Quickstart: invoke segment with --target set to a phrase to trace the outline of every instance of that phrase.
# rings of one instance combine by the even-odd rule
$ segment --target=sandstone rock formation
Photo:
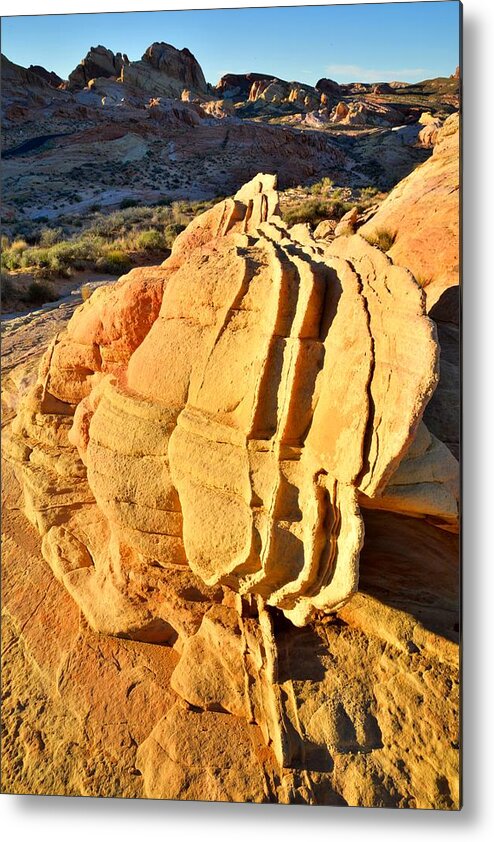
[[[40,378],[14,424],[13,452],[18,455],[29,517],[44,536],[44,552],[57,573],[80,601],[95,627],[134,634],[181,634],[181,624],[162,616],[153,596],[126,615],[114,569],[146,568],[146,564],[173,565],[180,580],[187,562],[195,577],[210,587],[224,586],[242,594],[256,594],[301,626],[319,611],[335,610],[356,590],[363,532],[356,493],[388,509],[386,487],[412,441],[437,380],[436,334],[423,312],[422,293],[411,276],[358,236],[317,242],[299,225],[292,234],[280,223],[272,178],[259,176],[230,199],[195,220],[178,239],[163,269],[134,270],[109,291],[97,291],[52,345],[40,370]],[[455,521],[454,491],[447,484],[440,500],[425,473],[419,504],[408,509],[450,523]],[[46,506],[47,478],[54,473],[65,478],[55,492],[57,505]],[[95,527],[87,549],[80,533],[80,507]],[[151,363],[162,354],[182,361],[171,369]],[[350,392],[346,372],[358,363]],[[416,479],[404,482],[413,497]],[[205,284],[201,267],[207,263],[209,281]],[[107,591],[116,594],[109,612]],[[432,466],[436,454],[425,445]],[[389,295],[401,304],[385,303]],[[397,414],[394,393],[401,398]],[[391,367],[399,359],[398,376]],[[47,438],[58,445],[47,449]]]
[[[430,155],[436,129],[425,125],[418,142],[412,126],[424,109],[415,102],[417,97],[436,115],[450,113],[458,85],[455,80],[430,80],[396,96],[371,94],[371,85],[347,86],[320,79],[319,88],[283,80],[269,73],[226,74],[215,89],[205,83],[201,69],[189,52],[158,43],[151,46],[140,61],[127,63],[126,55],[114,54],[102,47],[92,49],[67,83],[54,88],[58,80],[48,73],[35,72],[4,61],[1,104],[3,133],[5,234],[15,236],[13,221],[22,212],[28,226],[45,216],[52,220],[65,216],[77,222],[79,215],[96,204],[114,208],[129,196],[148,205],[164,199],[206,200],[233,193],[260,170],[278,173],[280,188],[302,186],[327,176],[354,189],[369,184],[387,191]],[[125,159],[125,173],[114,167],[115,140],[139,136],[142,152],[134,163]],[[340,103],[336,123],[330,113]]]
[[[358,211],[357,207],[353,207],[344,214],[336,226],[334,232],[335,236],[354,234],[357,225],[358,217]]]
[[[37,381],[20,403],[7,448],[23,489],[25,513],[41,536],[43,557],[85,616],[87,646],[94,631],[121,636],[119,659],[133,659],[132,641],[173,645],[173,668],[165,698],[145,679],[154,717],[127,756],[143,774],[144,793],[149,797],[415,806],[457,806],[455,707],[444,702],[453,691],[456,651],[440,634],[456,620],[452,601],[457,514],[456,460],[423,424],[422,415],[437,383],[438,352],[435,325],[425,314],[424,295],[413,275],[357,235],[317,240],[303,224],[288,229],[279,216],[274,176],[259,175],[235,194],[194,220],[178,238],[163,266],[134,270],[112,287],[97,289],[52,342],[41,363]],[[414,685],[410,674],[426,657],[432,664],[432,682],[418,730],[400,707]],[[392,734],[399,728],[410,749],[404,772]],[[431,616],[431,589],[443,587],[441,620]],[[414,577],[420,580],[416,622],[407,613]],[[124,670],[117,705],[125,705],[135,686]],[[15,586],[9,604],[14,619],[24,606]],[[435,739],[439,742],[424,775],[423,752]],[[446,735],[438,735],[434,717],[439,706]],[[389,590],[396,603],[386,609],[379,597]],[[367,560],[357,596],[360,556]],[[77,647],[67,664],[85,661]],[[364,521],[374,539],[364,544]],[[56,652],[48,670],[59,674]]]
[[[234,99],[244,100],[249,98],[249,94],[254,83],[261,82],[279,82],[286,84],[284,81],[270,74],[257,73],[237,74],[228,73],[221,77],[216,86],[217,91],[223,96]]]
[[[404,123],[404,117],[402,112],[391,106],[377,101],[368,100],[364,101],[355,100],[348,103],[341,101],[337,104],[331,113],[330,118],[332,122],[348,125],[391,126],[396,126]]]
[[[104,78],[119,77],[123,67],[129,63],[126,55],[119,52],[115,54],[110,50],[101,45],[95,47],[91,47],[86,56],[69,75],[67,88],[70,90],[80,90],[86,87],[91,79],[100,77]]]
[[[431,115],[431,112],[424,112],[419,118],[418,122],[424,128],[421,128],[418,134],[418,139],[421,144],[426,147],[434,147],[439,137],[439,132],[442,127],[444,120],[439,117]]]
[[[186,48],[179,50],[172,46],[163,42],[157,42],[148,47],[139,62],[132,62],[123,66],[121,76],[122,82],[148,92],[154,96],[171,96],[179,98],[184,90],[190,90],[200,93],[207,93],[208,89],[201,67],[191,52]]]
[[[390,84],[386,83],[379,83],[372,86],[372,94],[388,94],[393,92],[393,88]]]
[[[328,78],[322,78],[317,82],[315,87],[323,93],[329,95],[336,96],[340,95],[341,91],[341,86],[335,81]]]
[[[319,106],[321,101],[321,96],[318,91],[310,86],[295,82],[288,83],[277,79],[262,79],[254,81],[250,89],[248,98],[250,102],[259,103],[265,103],[283,105],[291,105],[302,110],[313,109]]]
[[[392,190],[375,215],[359,230],[365,237],[380,229],[391,231],[395,239],[388,253],[395,262],[410,267],[424,289],[427,300],[427,310],[437,325],[441,349],[441,374],[439,386],[426,412],[426,421],[432,431],[458,456],[459,447],[460,389],[459,320],[459,239],[460,233],[459,214],[459,114],[452,114],[445,122],[442,128],[435,128],[436,140],[432,156]],[[436,122],[425,118],[427,129]]]
[[[458,283],[459,263],[459,114],[453,114],[446,120],[442,129],[438,133],[432,156],[397,185],[380,207],[378,213],[360,231],[365,235],[381,228],[390,230],[396,235],[389,253],[390,257],[397,263],[409,267],[427,291],[428,298],[434,288],[434,301],[438,298],[439,291]],[[429,212],[432,206],[435,210],[433,215]]]

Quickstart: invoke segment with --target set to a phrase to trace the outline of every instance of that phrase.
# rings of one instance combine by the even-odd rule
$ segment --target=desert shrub
[[[186,225],[175,222],[169,224],[165,227],[164,234],[164,240],[166,248],[171,248],[175,239],[181,231],[185,229]]]
[[[387,252],[393,244],[396,238],[396,232],[392,232],[387,229],[380,228],[365,236],[368,243],[378,248],[384,252]]]
[[[327,195],[332,190],[333,186],[333,181],[328,177],[324,177],[321,181],[317,182],[310,187],[310,193],[313,195]]]
[[[2,252],[8,249],[9,247],[9,238],[5,235],[1,235],[1,248]]]
[[[21,256],[14,253],[9,249],[7,249],[2,251],[1,259],[1,263],[2,269],[13,270],[20,268],[20,262]]]
[[[159,250],[165,248],[165,237],[161,232],[155,229],[151,229],[138,234],[137,243],[138,248],[146,251]]]
[[[45,267],[50,267],[50,249],[38,247],[29,247],[22,253],[21,262],[21,266],[24,268],[29,268],[34,266]]]
[[[329,217],[327,203],[316,200],[307,200],[299,203],[291,207],[284,212],[283,216],[287,224],[291,225],[299,223],[308,223],[314,225],[323,219],[325,219]]]
[[[42,304],[57,300],[58,296],[52,285],[45,281],[32,281],[28,287],[23,299],[27,303],[38,304]]]
[[[122,210],[135,207],[139,205],[139,201],[130,197],[126,198],[124,198],[120,203],[120,209],[123,209]]]
[[[372,198],[376,196],[379,192],[379,189],[374,186],[370,185],[360,189],[360,196],[365,199]]]
[[[343,215],[353,207],[355,203],[336,200],[330,203],[330,218],[335,219],[341,219]]]
[[[17,296],[17,292],[15,286],[13,282],[8,276],[2,275],[0,282],[0,286],[1,302],[3,303],[7,300],[14,300]]]
[[[49,274],[67,276],[72,269],[82,269],[94,266],[97,259],[104,254],[104,241],[100,238],[94,236],[86,235],[82,237],[56,243],[50,247],[37,246],[25,249],[22,253],[19,264],[24,268],[39,268],[49,270]]]
[[[2,249],[2,267],[8,270],[14,270],[20,268],[22,264],[22,259],[24,251],[29,247],[25,239],[18,239],[13,241],[11,245],[8,248]]]
[[[129,256],[124,251],[116,249],[108,251],[96,261],[96,267],[101,271],[116,275],[124,274],[131,268],[132,262]]]
[[[63,230],[60,228],[43,228],[39,234],[39,241],[40,245],[45,246],[51,246],[59,242],[62,238],[63,234]]]
[[[120,212],[114,212],[114,213],[98,217],[91,225],[89,231],[93,234],[107,239],[114,238],[124,226],[124,215]]]
[[[22,253],[28,246],[26,240],[22,238],[23,239],[18,239],[12,242],[10,246],[10,251],[16,254]]]
[[[350,203],[335,201],[326,202],[312,199],[313,200],[304,201],[287,209],[283,213],[283,218],[288,225],[292,225],[298,223],[308,223],[313,226],[325,219],[340,219],[352,206]]]

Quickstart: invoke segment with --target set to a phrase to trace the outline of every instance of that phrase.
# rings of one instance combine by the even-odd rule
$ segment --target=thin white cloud
[[[425,68],[405,68],[388,70],[367,68],[358,65],[348,64],[329,64],[325,69],[328,75],[338,81],[356,81],[366,82],[405,81],[420,80],[426,78],[429,71]]]

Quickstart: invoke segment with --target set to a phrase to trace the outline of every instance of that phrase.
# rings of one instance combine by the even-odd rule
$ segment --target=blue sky
[[[145,49],[155,41],[165,41],[179,48],[188,47],[201,64],[207,80],[215,84],[225,72],[259,71],[314,85],[320,77],[326,76],[340,81],[416,81],[437,76],[450,76],[459,62],[459,3],[454,0],[438,2],[363,4],[332,6],[249,9],[28,16],[2,17],[2,52],[13,61],[24,66],[40,64],[65,78],[92,46],[101,44],[115,51],[126,52],[132,61],[140,58]]]

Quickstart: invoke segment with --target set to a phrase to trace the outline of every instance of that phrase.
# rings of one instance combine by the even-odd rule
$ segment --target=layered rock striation
[[[25,512],[42,537],[42,551],[53,572],[80,607],[92,630],[140,641],[173,645],[179,656],[170,681],[176,700],[140,745],[136,761],[148,796],[318,803],[391,803],[430,807],[445,774],[448,782],[447,808],[455,804],[455,752],[434,756],[426,784],[420,774],[422,745],[433,737],[434,701],[419,735],[407,735],[411,750],[409,781],[398,793],[387,781],[396,776],[393,749],[382,749],[401,716],[390,696],[394,667],[384,659],[379,633],[401,652],[424,650],[453,671],[455,652],[406,616],[381,614],[376,590],[358,595],[360,554],[365,556],[364,521],[393,547],[392,571],[382,575],[382,589],[420,574],[422,545],[446,582],[457,520],[457,462],[421,419],[439,379],[436,325],[426,315],[424,293],[411,273],[357,235],[315,240],[307,226],[286,227],[279,216],[275,177],[260,174],[235,194],[195,219],[176,241],[163,266],[133,270],[112,287],[96,290],[54,339],[41,362],[37,382],[22,399],[7,448],[23,488]],[[383,688],[361,681],[339,648],[337,673],[331,667],[331,651],[316,659],[335,610],[347,625],[349,646],[363,647],[355,627],[377,636],[370,649],[374,670],[387,672]],[[248,746],[256,724],[270,752],[259,765],[260,750]],[[423,575],[424,623],[430,599],[431,575]],[[415,554],[411,565],[398,537],[404,533]],[[377,695],[390,721],[377,712]],[[204,790],[205,767],[208,779],[218,782]],[[340,673],[349,679],[341,688],[336,678]],[[206,752],[202,742],[205,727],[209,734]]]
[[[277,214],[277,197],[272,177],[258,176],[235,195],[196,219],[177,239],[170,257],[161,268],[134,270],[113,288],[99,290],[84,304],[45,355],[38,383],[15,421],[13,443],[25,489],[28,516],[44,535],[44,551],[60,577],[67,578],[83,603],[91,601],[94,625],[99,625],[94,588],[115,587],[114,567],[172,567],[179,576],[187,568],[209,588],[225,587],[243,595],[257,595],[301,626],[319,611],[331,611],[343,604],[357,588],[359,554],[364,536],[358,495],[376,507],[406,510],[454,524],[456,515],[451,466],[433,478],[433,465],[442,461],[441,445],[423,431],[417,445],[411,446],[438,378],[437,340],[433,323],[425,316],[423,294],[412,276],[357,235],[316,242],[304,226],[287,229]],[[99,524],[90,547],[80,533],[81,510]],[[128,599],[124,587],[117,601]]]

